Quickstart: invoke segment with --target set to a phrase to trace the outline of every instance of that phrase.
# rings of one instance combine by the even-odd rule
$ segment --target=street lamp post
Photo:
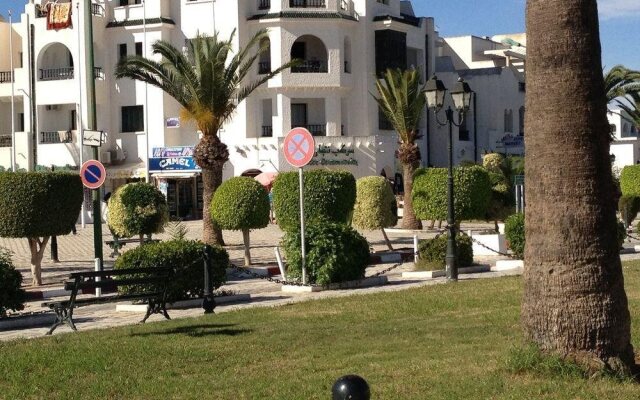
[[[437,124],[440,126],[449,126],[448,139],[448,216],[447,220],[448,228],[448,237],[446,255],[446,272],[447,280],[454,281],[458,280],[458,272],[456,256],[456,235],[454,201],[453,158],[452,129],[453,125],[460,127],[464,121],[465,114],[469,110],[472,94],[473,92],[468,85],[461,77],[451,93],[455,110],[449,105],[445,111],[446,120],[443,123],[438,117],[438,113],[444,106],[445,95],[447,90],[443,83],[434,75],[427,83],[425,90],[428,108],[433,110]]]

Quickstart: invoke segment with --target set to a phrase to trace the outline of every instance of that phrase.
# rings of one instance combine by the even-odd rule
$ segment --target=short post
[[[282,277],[282,279],[286,280],[286,273],[282,259],[280,252],[278,247],[275,247],[274,250],[279,269]]]
[[[95,258],[94,263],[94,269],[97,273],[101,271],[101,263],[99,258]],[[98,287],[96,287],[95,292],[95,296],[97,297],[101,297],[102,295],[102,288]],[[99,282],[101,281],[101,277],[96,277],[94,281]]]
[[[50,254],[52,262],[57,263],[59,263],[58,252],[58,246],[57,239],[56,235],[51,237]]]
[[[413,237],[414,251],[414,262],[417,263],[419,258],[419,252],[418,239],[417,235],[414,235]]]
[[[345,400],[349,399],[354,400],[370,400],[371,396],[369,386],[365,379],[357,375],[345,375],[347,376],[340,377],[334,384],[332,388],[332,400]]]
[[[204,314],[210,314],[214,313],[214,309],[216,305],[215,300],[212,293],[211,286],[211,273],[210,275],[211,270],[212,258],[211,254],[212,248],[206,244],[203,250],[204,270],[204,293],[202,307],[204,310]]]

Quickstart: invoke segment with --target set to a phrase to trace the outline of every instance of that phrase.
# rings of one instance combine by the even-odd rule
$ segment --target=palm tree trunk
[[[595,369],[610,368],[619,372],[628,372],[635,360],[630,340],[630,319],[616,237],[615,204],[608,199],[614,190],[609,154],[606,100],[602,75],[598,20],[596,0],[527,0],[527,48],[526,141],[527,156],[525,189],[527,201],[525,262],[522,319],[525,335],[544,351],[556,353]]]
[[[224,242],[221,229],[214,224],[209,211],[209,207],[215,191],[222,183],[222,168],[202,168],[203,190],[203,200],[204,204],[203,215],[203,239],[206,244],[224,246]]]
[[[422,229],[422,224],[420,220],[416,218],[412,202],[412,191],[414,176],[416,168],[413,164],[404,164],[403,167],[404,193],[404,202],[402,224],[402,229]]]

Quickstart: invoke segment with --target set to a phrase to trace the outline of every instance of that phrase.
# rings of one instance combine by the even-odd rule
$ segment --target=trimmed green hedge
[[[633,195],[624,195],[620,197],[618,204],[618,209],[620,213],[625,226],[630,226],[640,211],[640,197]]]
[[[351,228],[342,224],[318,223],[307,227],[305,234],[305,241],[307,254],[306,263],[309,282],[324,285],[332,283],[350,281],[364,278],[366,268],[369,262],[369,245],[365,238]],[[300,232],[287,232],[283,240],[283,245],[287,262],[287,278],[291,280],[302,276],[301,263],[301,243]]]
[[[19,172],[1,172],[0,177],[0,237],[23,238],[31,238],[64,235],[70,233],[75,224],[80,212],[83,199],[83,188],[79,175],[60,172],[33,172],[29,173]]]
[[[358,179],[356,183],[356,191],[357,193],[352,222],[355,227],[361,229],[370,230],[381,229],[395,226],[397,222],[397,206],[396,199],[390,185],[384,177],[378,176],[371,176]]]
[[[621,190],[623,195],[634,196],[640,196],[640,165],[628,165],[623,168],[620,175],[620,184]]]
[[[130,237],[138,235],[145,235],[163,232],[165,226],[169,219],[167,202],[164,196],[158,189],[151,185],[146,183],[131,183],[120,187],[110,198],[108,206],[108,226],[120,237]]]
[[[356,182],[354,176],[346,171],[313,170],[304,172],[305,221],[310,224],[321,221],[337,223],[349,223],[352,215],[356,197]],[[280,173],[272,186],[274,212],[279,226],[286,231],[298,228],[300,221],[299,194],[299,180],[297,172]]]
[[[446,254],[448,235],[444,234],[434,239],[421,240],[418,246],[419,256],[419,260],[416,266],[417,269],[428,270],[434,270],[443,269],[446,264]],[[467,236],[459,234],[456,237],[456,259],[458,268],[468,267],[473,265],[473,251],[471,239]]]
[[[26,292],[21,288],[22,280],[22,274],[14,268],[11,258],[11,253],[3,249],[0,249],[0,318],[6,315],[7,310],[18,311],[24,309],[24,303],[26,300]]]
[[[192,298],[202,297],[204,290],[204,271],[203,250],[205,245],[199,241],[183,240],[173,240],[164,242],[152,243],[127,251],[116,260],[114,268],[119,270],[137,268],[170,267],[176,268],[176,274],[170,285],[168,298],[169,302]],[[213,291],[226,282],[226,269],[229,265],[229,257],[226,250],[220,247],[213,246],[213,269],[211,278]],[[121,287],[120,293],[134,293],[143,290],[154,290],[154,287]]]
[[[485,218],[489,206],[492,198],[492,188],[489,174],[483,167],[477,166],[461,167],[454,169],[454,204],[456,221]],[[417,170],[414,179],[414,184],[412,193],[414,210],[417,217],[423,220],[447,220],[447,202],[448,173],[446,168],[422,168]]]
[[[523,213],[518,213],[512,215],[505,220],[505,236],[510,248],[518,259],[524,259],[525,239],[525,217]]]
[[[236,177],[223,182],[215,192],[211,203],[210,210],[212,218],[220,228],[228,230],[258,229],[266,227],[269,222],[269,212],[270,208],[268,194],[264,187],[256,180],[246,177]]]

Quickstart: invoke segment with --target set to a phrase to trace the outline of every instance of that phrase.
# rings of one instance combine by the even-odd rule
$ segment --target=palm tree
[[[218,134],[221,127],[231,119],[238,105],[256,89],[283,70],[295,63],[286,64],[249,82],[248,76],[260,54],[268,51],[267,30],[261,30],[252,37],[244,48],[233,54],[233,45],[234,31],[227,40],[219,40],[217,32],[213,37],[202,35],[189,41],[187,55],[166,41],[158,41],[153,44],[153,54],[161,56],[163,60],[157,61],[138,56],[126,57],[118,63],[115,74],[117,78],[129,78],[145,82],[161,89],[176,100],[182,107],[181,118],[193,121],[202,134],[202,138],[196,146],[194,152],[195,160],[202,170],[204,188],[203,199],[206,211],[215,191],[222,182],[222,167],[229,159],[228,147],[220,139]],[[203,212],[203,240],[210,244],[224,244],[221,230],[214,225],[208,212]]]
[[[596,0],[527,0],[528,55],[527,59],[526,130],[529,134],[525,138],[528,158],[525,167],[527,208],[525,223],[526,242],[522,320],[525,336],[546,352],[555,353],[597,369],[608,368],[620,372],[628,372],[634,364],[634,354],[630,339],[630,318],[616,236],[615,204],[608,199],[614,190],[609,152],[605,89],[601,66],[601,51]]]
[[[412,191],[414,174],[419,165],[421,158],[420,150],[415,140],[419,139],[418,128],[420,120],[425,111],[426,101],[424,86],[420,84],[420,76],[418,71],[414,70],[402,71],[398,69],[388,69],[381,80],[376,79],[376,86],[379,98],[373,95],[378,104],[380,109],[393,126],[397,133],[400,141],[398,152],[398,156],[403,168],[404,190],[404,203],[402,227],[406,229],[422,229],[422,222],[416,218],[413,208],[411,195]]]
[[[607,100],[609,104],[616,105],[629,114],[637,125],[640,126],[640,71],[631,70],[621,65],[616,65],[607,72],[604,77]]]

